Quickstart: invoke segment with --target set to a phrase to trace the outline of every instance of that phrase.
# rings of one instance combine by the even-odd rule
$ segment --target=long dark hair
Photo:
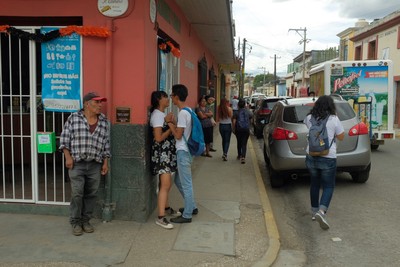
[[[314,107],[311,110],[309,114],[310,114],[315,118],[320,120],[321,119],[325,119],[327,116],[332,115],[336,115],[336,111],[333,99],[331,96],[325,95],[320,97],[319,97],[315,103]]]
[[[162,91],[153,91],[151,95],[151,105],[150,112],[152,112],[159,107],[159,102],[162,97],[168,97],[168,94],[166,92]]]
[[[242,98],[240,98],[238,104],[238,108],[240,109],[245,108],[246,104],[246,101]]]
[[[229,118],[229,114],[228,103],[226,99],[224,98],[222,98],[220,102],[220,104],[218,108],[218,113],[221,119],[222,118]]]

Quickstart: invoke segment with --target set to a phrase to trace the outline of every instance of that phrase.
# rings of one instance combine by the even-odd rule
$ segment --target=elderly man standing
[[[89,222],[96,204],[96,197],[100,183],[101,175],[105,175],[108,171],[108,159],[110,156],[109,123],[105,115],[101,113],[102,104],[107,99],[94,93],[89,93],[83,97],[83,109],[71,114],[67,120],[61,133],[60,148],[64,153],[65,157],[65,163],[69,173],[71,187],[70,220],[73,235],[78,236],[84,234],[82,232],[91,233],[95,230]]]

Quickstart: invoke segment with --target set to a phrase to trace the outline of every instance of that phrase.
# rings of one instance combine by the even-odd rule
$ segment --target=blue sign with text
[[[81,36],[75,33],[68,36],[63,36],[42,44],[41,46],[42,56],[42,102],[46,111],[69,112],[78,111],[81,107],[81,90],[82,86],[81,75]],[[41,27],[41,33],[46,33],[54,30],[58,30],[58,28]]]

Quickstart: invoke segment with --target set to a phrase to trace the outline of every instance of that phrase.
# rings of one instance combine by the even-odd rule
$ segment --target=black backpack
[[[250,123],[249,118],[247,111],[243,108],[239,110],[237,117],[236,124],[236,128],[238,131],[242,131],[249,130]]]

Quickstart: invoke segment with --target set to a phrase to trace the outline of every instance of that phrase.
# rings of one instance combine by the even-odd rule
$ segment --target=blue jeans
[[[96,204],[96,199],[101,177],[101,168],[102,164],[94,161],[87,162],[83,161],[79,162],[74,162],[73,168],[69,170],[69,175],[71,187],[70,217],[70,223],[73,225],[77,224],[81,224],[90,220],[94,209]]]
[[[219,130],[222,140],[222,144],[223,154],[226,155],[227,155],[229,148],[231,136],[232,131],[232,127],[231,124],[221,124],[220,122],[219,126]]]
[[[320,209],[326,212],[328,210],[330,202],[332,198],[334,190],[336,177],[336,158],[314,157],[307,155],[306,158],[306,165],[309,171],[311,183],[310,188],[310,196],[312,211],[316,212]],[[320,188],[322,185],[322,194],[320,200],[319,198]]]
[[[177,167],[178,169],[175,176],[175,183],[184,200],[184,211],[181,217],[188,218],[186,219],[192,218],[192,213],[195,208],[197,208],[194,199],[191,168],[192,158],[188,151],[181,150],[177,150]]]

